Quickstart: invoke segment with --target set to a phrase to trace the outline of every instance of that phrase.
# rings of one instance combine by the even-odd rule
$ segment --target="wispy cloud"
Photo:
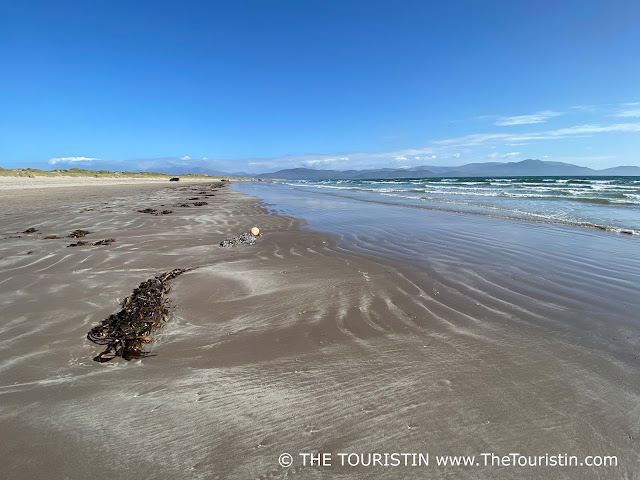
[[[347,168],[358,169],[377,168],[391,166],[417,166],[436,159],[436,149],[432,146],[421,148],[384,151],[362,152],[346,152],[340,153],[288,155],[268,158],[254,158],[235,161],[246,163],[246,167],[255,172],[263,172],[269,170],[287,168],[302,167],[326,169],[343,169]],[[218,164],[226,164],[226,160],[218,160]],[[221,166],[218,168],[229,168]]]
[[[619,117],[627,118],[640,117],[640,108],[632,108],[634,109],[629,109],[623,110],[617,113],[616,116]],[[630,106],[635,104],[629,104]]]
[[[494,124],[498,126],[502,126],[523,125],[544,123],[551,118],[563,115],[563,112],[558,112],[549,110],[545,110],[533,114],[507,117],[500,117]]]
[[[598,133],[619,132],[640,132],[640,123],[618,123],[607,125],[600,125],[588,124],[569,127],[553,130],[518,134],[498,133],[473,134],[464,136],[434,141],[433,144],[444,146],[453,146],[457,147],[466,146],[471,147],[494,144],[508,144],[541,140],[559,139],[563,138],[590,135]]]
[[[485,134],[474,134],[433,141],[434,145],[445,146],[471,146],[469,147],[484,145],[492,143],[498,143],[513,142],[521,140],[529,140],[531,139],[530,135],[520,135],[501,133],[487,133]]]
[[[101,159],[81,156],[75,157],[57,157],[49,159],[48,162],[49,164],[54,165],[61,163],[76,163],[91,162],[96,161]]]
[[[351,151],[286,155],[258,158],[238,158],[232,159],[182,156],[129,160],[108,160],[109,167],[128,168],[131,164],[143,170],[177,169],[181,171],[198,170],[208,170],[233,172],[242,171],[260,173],[289,168],[302,167],[322,169],[362,169],[388,167],[405,168],[422,165],[458,165],[470,161],[492,159],[505,161],[515,158],[544,158],[541,153],[552,153],[553,145],[544,145],[545,152],[536,151],[544,141],[588,138],[580,144],[582,148],[589,148],[590,144],[598,144],[590,138],[600,134],[628,132],[636,134],[640,132],[640,121],[632,120],[640,115],[640,102],[598,105],[598,111],[604,112],[599,123],[571,124],[563,128],[550,129],[532,126],[516,131],[497,128],[485,133],[461,132],[470,134],[447,138],[425,139],[423,147],[376,151]],[[498,125],[519,125],[540,124],[551,118],[566,114],[558,111],[544,110],[533,114],[509,117],[485,117],[486,122]],[[48,164],[80,164],[84,162],[96,162],[98,158],[79,156],[51,158]],[[584,105],[571,108],[575,110],[588,110],[596,106]],[[567,110],[565,120],[579,114],[575,111]],[[527,150],[522,152],[520,146],[528,145]],[[593,164],[601,160],[594,156]]]
[[[599,134],[621,132],[640,132],[640,122],[629,122],[627,123],[601,124],[585,124],[550,130],[543,130],[520,133],[481,133],[430,141],[424,148],[371,152],[352,152],[337,154],[324,154],[290,155],[265,159],[250,159],[248,167],[254,169],[274,169],[304,166],[315,168],[344,168],[347,158],[349,168],[359,169],[368,168],[378,168],[386,166],[414,166],[431,163],[437,158],[438,164],[450,164],[461,159],[463,151],[465,158],[481,158],[481,153],[476,149],[510,147],[535,144],[536,142],[572,138],[590,137]],[[515,150],[504,153],[492,152],[488,158],[499,159],[510,159],[524,154]]]
[[[301,165],[308,167],[335,167],[341,164],[344,164],[350,160],[349,157],[327,157],[325,158],[318,158],[305,160],[301,162]]]
[[[572,106],[569,108],[583,112],[590,113],[594,113],[597,111],[598,107],[597,105],[574,105],[576,106]]]
[[[545,133],[550,135],[559,137],[589,134],[615,132],[640,132],[640,123],[615,123],[617,124],[605,125],[597,125],[589,124],[553,130]]]
[[[510,152],[502,154],[501,154],[497,152],[493,152],[487,156],[490,158],[495,159],[506,159],[516,157],[520,155],[520,152]]]

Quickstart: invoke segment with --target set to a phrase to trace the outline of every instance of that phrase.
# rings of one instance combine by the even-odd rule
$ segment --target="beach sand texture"
[[[45,478],[327,478],[340,475],[345,478],[594,479],[640,479],[640,374],[633,344],[612,355],[571,343],[537,325],[525,299],[514,294],[510,305],[477,292],[472,306],[430,277],[391,261],[344,250],[334,237],[302,229],[300,219],[270,213],[252,197],[202,183],[77,185],[35,190],[16,188],[0,194],[0,477],[22,479]],[[175,307],[166,326],[156,334],[150,348],[158,356],[127,362],[119,358],[103,365],[92,360],[102,349],[85,338],[90,328],[119,309],[119,302],[144,280],[174,268],[199,267],[174,279],[169,297]],[[618,455],[617,468],[379,467],[301,467],[300,452],[413,452],[456,455],[519,452],[525,454]],[[48,234],[63,237],[76,229],[88,230],[87,242],[115,237],[113,245],[68,248],[72,238],[44,239]],[[219,248],[219,242],[257,226],[263,234],[254,246]],[[514,318],[510,323],[485,321],[488,311],[508,308]],[[282,452],[294,455],[294,465],[286,469],[277,464]],[[174,212],[157,216],[134,211],[145,207]],[[175,206],[205,200],[208,205],[185,207]],[[37,233],[19,234],[32,226]]]

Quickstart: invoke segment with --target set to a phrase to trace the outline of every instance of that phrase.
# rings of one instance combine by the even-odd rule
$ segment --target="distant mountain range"
[[[256,178],[298,180],[370,179],[413,178],[436,177],[465,177],[536,176],[640,176],[640,167],[634,166],[621,166],[598,170],[566,163],[530,159],[517,162],[510,162],[506,163],[496,162],[473,163],[454,167],[432,166],[421,166],[404,169],[393,169],[389,168],[366,170],[320,170],[304,168],[297,168],[281,170],[275,172],[256,175],[246,174]]]
[[[241,171],[231,172],[225,172],[203,166],[172,165],[169,161],[152,166],[153,170],[162,173],[177,176],[187,174],[202,174],[226,177],[243,177],[267,179],[306,180],[370,179],[418,178],[435,177],[470,177],[549,176],[640,176],[640,166],[621,166],[598,170],[566,163],[529,159],[518,162],[495,162],[473,163],[457,166],[437,166],[425,165],[408,168],[389,168],[358,170],[324,170],[305,168],[293,168],[258,174]],[[91,164],[92,170],[108,169],[109,165]],[[48,170],[52,167],[47,164],[44,170]]]

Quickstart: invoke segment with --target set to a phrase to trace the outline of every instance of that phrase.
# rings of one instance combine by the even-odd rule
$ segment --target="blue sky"
[[[0,165],[4,167],[148,169],[156,170],[171,166],[257,172],[300,166],[337,169],[431,165],[456,165],[479,161],[514,161],[530,158],[569,162],[596,168],[640,164],[640,1],[445,1],[210,1],[150,2],[130,0],[105,2],[33,1],[0,3]]]

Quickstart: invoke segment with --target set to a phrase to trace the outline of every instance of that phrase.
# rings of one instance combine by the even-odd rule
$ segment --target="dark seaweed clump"
[[[106,345],[106,349],[93,359],[99,362],[107,362],[118,356],[126,360],[138,359],[154,355],[144,350],[144,345],[151,342],[150,336],[156,330],[162,327],[168,318],[169,303],[165,296],[170,290],[168,282],[179,275],[192,269],[175,269],[143,282],[123,301],[121,310],[117,313],[110,316],[92,329],[87,335],[88,340],[100,345]]]
[[[90,234],[92,232],[88,231],[79,229],[76,229],[67,236],[67,238],[80,238]]]
[[[80,240],[75,243],[68,245],[68,247],[90,246],[94,246],[109,245],[117,241],[116,240],[115,238],[109,238],[107,239],[106,239],[94,242],[89,242]]]
[[[156,209],[150,208],[146,208],[144,209],[140,209],[136,210],[137,212],[151,214],[158,216],[156,215],[163,215],[170,214],[173,212],[170,210],[164,210],[160,212],[159,213]]]
[[[116,240],[115,238],[109,238],[107,239],[101,240],[93,243],[92,245],[95,246],[104,245],[108,245],[113,243],[117,241]]]

